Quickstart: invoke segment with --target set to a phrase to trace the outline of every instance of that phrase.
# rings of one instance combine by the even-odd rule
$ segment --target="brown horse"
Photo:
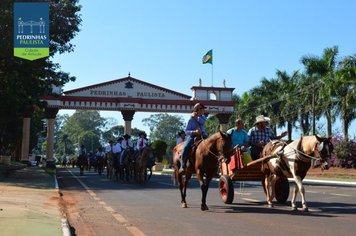
[[[136,159],[135,166],[136,182],[140,183],[144,183],[147,179],[147,164],[149,160],[152,156],[153,155],[151,147],[144,147],[137,156]]]
[[[288,144],[281,141],[270,141],[264,148],[262,154],[265,160],[262,166],[262,171],[265,175],[264,185],[266,192],[268,206],[272,207],[272,201],[275,196],[275,185],[276,177],[281,178],[293,178],[296,185],[292,196],[291,205],[293,210],[297,210],[296,205],[296,196],[299,190],[300,191],[302,200],[302,206],[304,211],[308,211],[308,209],[305,198],[305,190],[302,181],[306,175],[311,165],[311,161],[314,160],[320,161],[320,165],[322,169],[328,169],[328,163],[327,161],[330,157],[333,150],[333,146],[331,142],[331,138],[324,138],[316,136],[305,136]]]
[[[231,142],[231,137],[226,133],[220,131],[203,140],[199,141],[198,146],[192,150],[189,156],[187,169],[185,173],[179,172],[179,169],[181,164],[180,160],[184,144],[182,143],[177,145],[173,150],[173,162],[175,179],[178,183],[178,187],[180,191],[182,207],[187,208],[186,197],[186,192],[188,183],[193,173],[195,173],[199,182],[202,193],[201,210],[203,211],[208,210],[208,206],[206,204],[206,198],[210,182],[216,173],[219,163],[224,162],[230,162]],[[185,175],[185,179],[183,183],[183,175]]]

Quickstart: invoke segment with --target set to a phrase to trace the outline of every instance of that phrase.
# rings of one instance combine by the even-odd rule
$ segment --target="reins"
[[[307,157],[313,160],[322,160],[322,159],[319,155],[319,158],[311,156],[305,153],[304,152],[297,149],[291,146],[285,142],[283,141],[279,141],[282,143],[288,146],[297,154],[299,154],[303,156]],[[288,152],[290,153],[286,153],[283,155],[287,155],[293,152]],[[297,155],[298,159],[301,158]],[[303,159],[300,160],[304,161]]]
[[[211,151],[209,151],[211,150],[207,148],[207,144],[205,143],[205,139],[203,139],[203,136],[201,136],[202,140],[202,144],[203,142],[205,146],[210,154],[212,154],[220,163],[224,158],[224,154],[231,152],[231,150],[233,150],[239,145],[237,145],[232,149],[227,152],[222,152],[218,150],[218,154],[220,155],[217,155]]]

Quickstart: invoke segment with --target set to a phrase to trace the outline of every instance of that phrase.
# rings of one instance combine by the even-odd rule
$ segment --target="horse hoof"
[[[292,207],[292,211],[297,211],[297,207],[293,206],[295,207]]]
[[[273,203],[267,203],[268,208],[273,208],[273,206],[274,208]]]
[[[201,205],[201,210],[204,211],[208,210],[210,209],[206,206],[208,205]]]
[[[182,203],[182,208],[187,208],[187,204],[186,203]]]
[[[306,207],[304,207],[303,210],[304,212],[308,212],[310,210]]]

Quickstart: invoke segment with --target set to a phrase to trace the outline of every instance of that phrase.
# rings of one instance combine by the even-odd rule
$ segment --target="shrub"
[[[159,140],[157,140],[152,143],[152,147],[154,151],[155,156],[158,162],[162,162],[163,158],[164,155],[166,154],[167,144],[166,142]]]
[[[334,151],[334,153],[332,157],[332,165],[337,166],[339,166],[345,168],[356,168],[356,140],[345,141],[339,137],[337,137],[333,139]]]

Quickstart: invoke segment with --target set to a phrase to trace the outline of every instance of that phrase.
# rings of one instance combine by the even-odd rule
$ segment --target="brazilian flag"
[[[207,64],[208,63],[213,64],[213,51],[212,49],[210,50],[203,56],[202,61],[203,64]]]

